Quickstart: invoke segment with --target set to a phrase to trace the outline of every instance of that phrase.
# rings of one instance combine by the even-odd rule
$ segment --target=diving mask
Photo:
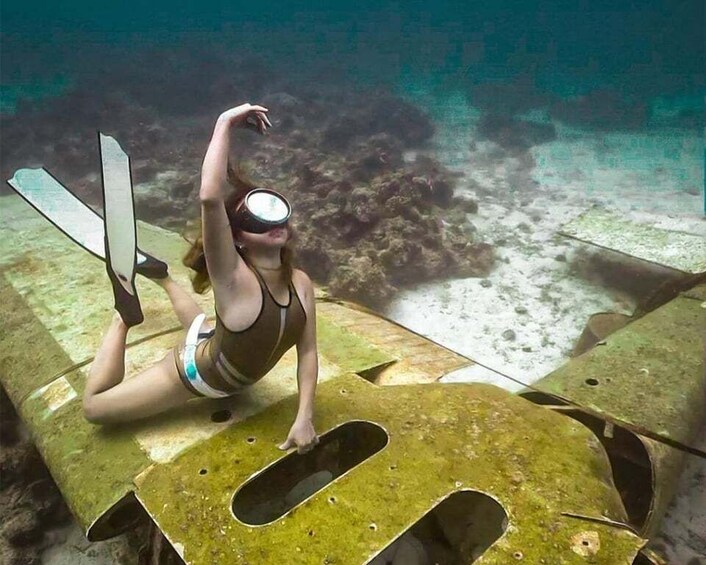
[[[276,227],[286,225],[291,214],[291,206],[284,196],[273,190],[262,188],[256,188],[249,192],[236,212],[235,217],[235,226],[239,229],[252,233],[264,233]]]

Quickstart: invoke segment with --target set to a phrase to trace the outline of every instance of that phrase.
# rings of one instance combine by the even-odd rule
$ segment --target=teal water
[[[191,2],[135,2],[112,6],[75,0],[58,4],[34,1],[6,0],[2,5],[2,67],[0,76],[7,105],[24,91],[31,97],[58,74],[71,77],[91,75],[102,64],[109,71],[111,59],[133,57],[150,45],[165,48],[190,46],[198,50],[222,49],[232,55],[246,50],[280,63],[286,60],[292,73],[321,71],[333,63],[343,75],[365,82],[394,81],[407,69],[424,74],[431,81],[466,86],[487,80],[527,74],[541,87],[560,95],[576,95],[605,84],[617,88],[627,96],[648,97],[679,94],[692,95],[704,94],[704,4],[698,1],[655,0],[612,2],[605,0],[582,2],[554,0],[479,2],[366,1],[358,2],[218,2],[206,4]],[[152,69],[157,78],[164,70]]]
[[[696,0],[584,1],[551,0],[479,2],[441,0],[433,3],[419,1],[306,2],[269,0],[255,4],[242,2],[140,2],[111,6],[76,0],[58,4],[9,0],[2,3],[0,66],[0,114],[7,118],[53,107],[66,93],[82,92],[66,111],[81,114],[86,96],[98,102],[115,95],[124,96],[159,115],[207,115],[247,99],[252,102],[271,89],[303,84],[312,96],[332,88],[365,96],[368,89],[382,88],[407,99],[425,111],[442,131],[441,146],[453,145],[453,138],[466,141],[480,114],[498,114],[557,124],[557,116],[548,114],[549,105],[588,97],[586,109],[569,106],[559,118],[595,134],[630,131],[641,134],[625,151],[597,156],[598,165],[633,168],[640,179],[649,177],[656,145],[663,144],[664,158],[672,160],[675,181],[691,192],[703,189],[703,155],[697,140],[703,127],[706,60],[705,3]],[[570,144],[547,152],[559,164],[567,160]],[[460,164],[450,152],[441,156],[449,165]],[[651,135],[667,136],[665,143],[644,140]],[[662,190],[663,184],[645,183],[645,190]],[[640,158],[639,143],[648,143],[649,151]],[[577,111],[587,113],[586,120],[574,122]],[[227,88],[211,89],[221,83],[232,85],[232,97]],[[605,101],[594,93],[609,92]],[[5,172],[15,164],[3,162]]]

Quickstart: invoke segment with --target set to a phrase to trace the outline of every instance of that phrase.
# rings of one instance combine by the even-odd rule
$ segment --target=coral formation
[[[315,93],[306,84],[270,82],[266,93],[261,63],[243,60],[238,64],[242,84],[261,92],[261,98],[251,100],[269,106],[275,127],[265,139],[240,131],[232,160],[244,161],[248,172],[263,185],[283,190],[294,204],[294,221],[299,233],[300,264],[319,284],[328,285],[330,293],[375,306],[390,298],[397,288],[444,277],[486,276],[494,260],[491,246],[477,241],[467,215],[477,213],[477,202],[453,197],[457,176],[433,159],[420,154],[410,159],[409,153],[422,149],[435,132],[430,118],[412,104],[382,89],[347,93],[339,87],[323,85]],[[100,79],[96,88],[103,96],[88,95],[93,85],[80,85],[48,106],[25,107],[12,118],[4,117],[2,174],[9,179],[16,168],[43,165],[90,203],[100,207],[95,128],[115,136],[132,159],[137,217],[173,229],[183,229],[187,219],[198,216],[199,169],[217,107],[224,109],[238,90],[224,78],[210,85],[202,106],[193,102],[196,111],[187,116],[186,102],[172,99],[168,104],[157,97],[157,88],[148,81],[126,80],[140,69],[132,69]],[[179,72],[166,81],[178,82]],[[539,136],[533,129],[524,136]]]
[[[297,225],[300,232],[300,258],[304,268],[327,285],[334,295],[359,299],[373,305],[380,304],[390,297],[397,287],[433,280],[441,276],[452,277],[480,276],[488,273],[493,263],[493,252],[489,245],[475,241],[465,215],[477,212],[477,202],[452,196],[455,175],[430,158],[420,158],[409,166],[402,163],[402,141],[384,133],[379,133],[351,147],[345,156],[314,153],[298,171],[291,188],[297,195]],[[334,173],[338,168],[347,171],[342,180]]]

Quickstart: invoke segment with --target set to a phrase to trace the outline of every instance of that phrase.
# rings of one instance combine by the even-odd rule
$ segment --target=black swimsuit
[[[261,287],[262,297],[262,307],[256,319],[250,327],[240,331],[230,331],[216,314],[216,329],[196,345],[193,357],[195,367],[189,367],[188,358],[185,369],[183,346],[177,346],[174,350],[175,361],[180,377],[189,390],[200,396],[224,396],[232,394],[257,381],[270,371],[279,360],[300,338],[306,322],[306,313],[292,282],[288,284],[289,302],[283,305],[276,302],[260,273],[254,270]],[[198,379],[206,383],[206,387],[199,386]]]

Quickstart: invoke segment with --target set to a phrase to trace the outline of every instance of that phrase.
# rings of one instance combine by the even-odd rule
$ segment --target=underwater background
[[[138,218],[187,234],[197,216],[200,167],[218,113],[243,102],[268,106],[274,127],[264,138],[242,129],[235,134],[232,155],[258,183],[281,190],[293,203],[300,266],[333,295],[365,304],[407,327],[479,362],[478,370],[445,376],[445,382],[482,381],[498,383],[498,373],[528,385],[567,360],[590,314],[604,310],[630,315],[653,290],[676,276],[672,271],[557,235],[560,226],[593,206],[648,225],[704,236],[704,95],[706,91],[706,8],[700,0],[395,1],[134,2],[109,5],[83,1],[56,3],[4,0],[0,20],[0,173],[8,180],[18,168],[44,166],[94,207],[101,208],[96,129],[116,138],[131,158]],[[695,479],[706,471],[694,457],[657,544],[684,563],[699,564],[706,550],[706,495]],[[84,544],[73,529],[53,537],[41,528],[28,538],[47,563],[108,563],[115,559],[99,552],[89,558],[68,553],[67,546]],[[3,183],[0,195],[12,193]]]

